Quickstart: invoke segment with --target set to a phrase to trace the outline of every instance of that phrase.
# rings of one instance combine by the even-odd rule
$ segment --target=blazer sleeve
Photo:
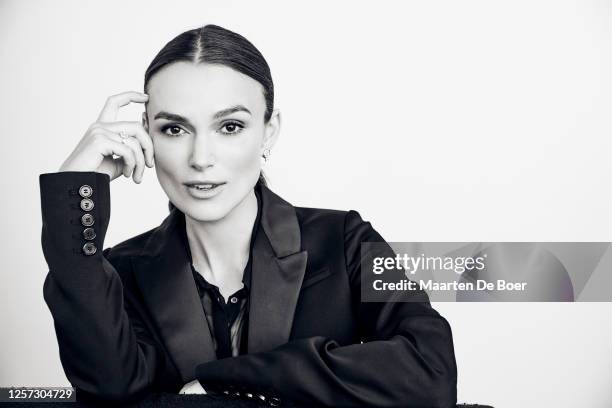
[[[163,370],[164,361],[154,339],[146,328],[128,296],[124,297],[122,282],[115,268],[107,259],[111,249],[101,251],[110,216],[109,175],[93,172],[60,172],[43,174],[39,176],[42,213],[42,247],[49,269],[43,288],[43,295],[53,317],[59,348],[60,359],[68,380],[83,396],[107,400],[127,400],[145,393],[154,383],[157,373]],[[95,239],[85,240],[81,216],[87,212],[93,215]],[[87,211],[82,210],[79,188],[85,185],[91,187],[93,207]],[[88,241],[96,247],[95,253],[87,255],[82,248]]]
[[[451,329],[447,321],[430,306],[427,295],[423,291],[423,302],[361,302],[361,266],[360,242],[385,242],[369,223],[363,221],[357,212],[349,211],[345,220],[345,253],[354,305],[357,311],[361,343],[340,346],[335,340],[319,336],[293,340],[272,350],[204,363],[197,367],[196,376],[204,385],[229,384],[246,389],[266,390],[277,398],[305,405],[401,407],[455,407],[457,373]],[[396,256],[388,245],[383,245],[379,256]]]

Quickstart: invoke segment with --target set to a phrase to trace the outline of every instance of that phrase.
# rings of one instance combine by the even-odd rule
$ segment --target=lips
[[[224,182],[198,181],[190,181],[190,182],[183,183],[188,187],[203,191],[211,190],[221,185],[225,184]]]
[[[226,182],[219,182],[207,180],[194,180],[184,183],[184,184],[189,195],[193,198],[199,200],[211,199],[216,196],[220,194],[224,190]]]
[[[203,184],[199,185],[190,185],[191,188],[195,188],[199,190],[209,190],[214,188],[218,186],[219,185],[209,184]]]

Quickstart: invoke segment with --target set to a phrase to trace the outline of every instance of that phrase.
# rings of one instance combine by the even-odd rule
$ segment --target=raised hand
[[[107,100],[97,120],[88,129],[73,151],[62,165],[59,171],[93,171],[108,174],[112,181],[122,174],[126,177],[132,177],[135,183],[141,183],[145,167],[154,167],[154,152],[151,138],[140,122],[116,121],[117,115],[120,108],[131,103],[144,103],[148,101],[148,95],[138,92],[130,91],[111,96]]]

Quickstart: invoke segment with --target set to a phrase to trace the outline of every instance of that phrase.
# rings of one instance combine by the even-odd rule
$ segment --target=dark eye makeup
[[[174,137],[179,136],[186,132],[182,127],[176,124],[174,124],[170,123],[161,127],[160,130],[163,133],[169,136]]]
[[[222,123],[219,129],[219,132],[225,134],[236,134],[241,132],[244,128],[244,124],[238,121],[234,120],[229,120]]]
[[[220,123],[217,130],[219,133],[227,135],[232,135],[240,133],[246,127],[244,123],[240,121],[236,120],[227,120]],[[182,125],[175,123],[169,123],[160,127],[159,131],[164,134],[171,137],[177,137],[189,132],[184,129]]]

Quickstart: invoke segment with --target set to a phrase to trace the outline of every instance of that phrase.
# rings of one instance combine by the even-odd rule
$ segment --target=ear
[[[142,125],[147,132],[149,132],[148,119],[146,109],[142,114]]]
[[[269,120],[266,124],[265,132],[261,147],[262,155],[264,150],[269,149],[271,150],[275,144],[280,134],[281,120],[280,110],[274,110]]]

